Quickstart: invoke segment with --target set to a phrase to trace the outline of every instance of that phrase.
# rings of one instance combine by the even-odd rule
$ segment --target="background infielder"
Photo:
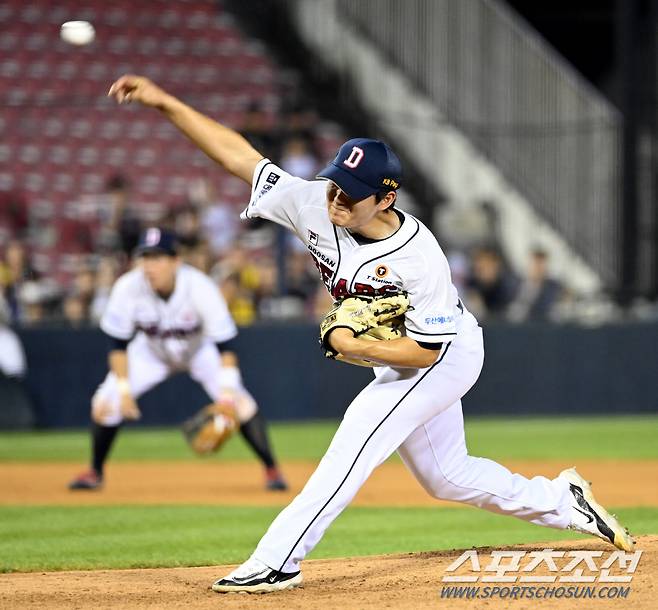
[[[634,543],[622,526],[595,501],[588,483],[571,468],[552,480],[542,476],[527,479],[490,460],[467,455],[460,399],[477,380],[483,363],[483,335],[474,317],[464,308],[451,281],[447,260],[431,232],[414,217],[393,208],[402,176],[399,160],[385,143],[365,139],[351,140],[342,146],[333,162],[318,175],[327,181],[306,181],[289,175],[253,149],[238,133],[207,118],[156,86],[146,78],[127,75],[115,82],[109,91],[120,103],[133,100],[155,107],[220,165],[252,185],[252,197],[243,217],[262,217],[278,223],[295,232],[314,257],[324,282],[336,300],[354,294],[380,295],[406,291],[412,307],[405,319],[406,336],[389,341],[367,341],[354,336],[350,328],[336,328],[328,337],[328,348],[348,358],[379,362],[374,379],[355,399],[348,408],[325,456],[299,495],[276,517],[249,560],[212,586],[218,592],[242,591],[263,592],[290,588],[301,584],[300,562],[314,548],[329,525],[348,504],[376,466],[397,450],[407,467],[430,494],[438,498],[462,502],[549,527],[587,532],[630,551]]]
[[[242,435],[264,464],[267,489],[283,490],[287,487],[276,465],[269,444],[264,420],[254,399],[243,385],[232,341],[237,334],[237,329],[218,287],[199,270],[181,262],[177,254],[174,233],[154,227],[143,231],[136,253],[138,260],[137,266],[119,278],[113,287],[107,307],[101,319],[101,329],[110,337],[109,373],[92,398],[92,469],[83,473],[70,483],[70,489],[96,489],[103,485],[103,467],[121,423],[125,420],[138,420],[141,413],[135,400],[176,372],[185,371],[202,386],[212,400],[221,401],[230,393]]]

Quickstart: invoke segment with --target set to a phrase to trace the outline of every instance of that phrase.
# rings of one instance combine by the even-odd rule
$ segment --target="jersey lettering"
[[[394,282],[391,280],[385,279],[381,279],[377,277],[370,275],[366,276],[369,281],[374,282],[380,284],[396,284],[401,287],[403,283],[399,282]]]
[[[356,168],[362,160],[364,156],[364,152],[360,147],[354,146],[348,158],[343,161],[343,164],[352,169]]]
[[[380,296],[388,294],[395,294],[400,291],[397,287],[390,285],[386,285],[378,287],[374,287],[368,284],[357,282],[354,285],[354,290],[350,292],[348,289],[348,283],[346,279],[341,278],[336,283],[331,291],[332,297],[338,301],[348,297],[361,295],[368,296]]]
[[[191,336],[199,334],[202,332],[202,328],[201,324],[196,324],[190,328],[177,328],[161,329],[156,324],[150,325],[144,325],[136,324],[136,330],[142,332],[150,337],[156,337],[162,339],[167,339],[171,338],[184,339]]]
[[[314,258],[321,260],[325,263],[331,267],[335,267],[335,262],[328,256],[323,253],[318,249],[309,244],[307,247]]]
[[[319,259],[314,256],[312,256],[314,262],[320,274],[322,281],[327,288],[330,289],[332,279],[334,274],[333,270],[326,265],[322,263]]]

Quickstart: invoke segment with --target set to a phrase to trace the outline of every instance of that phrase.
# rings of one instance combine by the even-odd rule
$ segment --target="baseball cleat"
[[[276,467],[266,468],[266,489],[272,491],[287,491],[288,487],[287,483],[280,473]]]
[[[212,590],[221,593],[241,592],[252,593],[268,593],[290,589],[297,587],[302,583],[303,577],[300,571],[289,573],[280,572],[272,569],[258,559],[253,558],[248,560],[225,577],[216,581],[212,586]]]
[[[68,484],[69,490],[96,490],[101,488],[103,484],[103,477],[94,470],[91,469],[81,474]]]
[[[634,550],[634,542],[627,529],[622,526],[614,515],[607,512],[596,500],[592,492],[590,483],[578,474],[574,467],[561,472],[559,476],[567,481],[574,500],[572,507],[571,522],[567,529],[596,536],[612,544],[621,550],[630,551]]]

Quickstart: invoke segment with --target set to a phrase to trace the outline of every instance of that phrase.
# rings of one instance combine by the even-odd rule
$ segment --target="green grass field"
[[[246,557],[279,509],[267,507],[158,506],[48,506],[46,497],[43,506],[0,506],[0,572],[21,571],[203,565],[239,562]],[[577,538],[573,533],[540,528],[512,518],[498,516],[470,508],[374,508],[356,507],[345,510],[310,557],[335,557],[445,549]],[[467,422],[467,436],[471,453],[498,459],[658,459],[658,417],[627,417],[576,419],[478,419]],[[85,462],[88,454],[89,440],[85,431],[0,433],[0,462]],[[122,433],[112,458],[118,460],[194,460],[177,430],[134,429]],[[273,425],[271,435],[281,460],[318,460],[335,430],[336,422]],[[624,508],[616,511],[636,534],[658,533],[658,507]],[[224,460],[253,459],[241,441],[233,440],[217,459]]]
[[[0,511],[0,572],[78,569],[196,566],[242,562],[248,556],[278,511],[274,508],[186,506],[127,506],[97,507],[3,507]],[[516,519],[492,514],[472,508],[377,508],[353,507],[346,510],[331,527],[309,558],[339,557],[504,545],[527,542],[572,539],[580,537],[572,533],[538,527]],[[658,532],[658,508],[618,509],[619,517],[631,523],[635,534]]]
[[[467,441],[470,453],[496,459],[561,459],[568,458],[637,459],[658,459],[658,417],[644,416],[609,418],[474,418],[466,421]],[[78,462],[87,456],[89,449],[89,434],[83,430],[70,431],[8,432],[0,433],[0,461],[29,462]],[[128,428],[121,433],[111,459],[128,461],[189,460],[197,459],[186,446],[179,431],[175,429],[150,429]],[[324,453],[338,424],[335,420],[305,423],[279,423],[271,426],[272,441],[281,460],[319,460]],[[252,455],[241,439],[235,439],[224,448],[217,458],[225,460],[250,460]]]

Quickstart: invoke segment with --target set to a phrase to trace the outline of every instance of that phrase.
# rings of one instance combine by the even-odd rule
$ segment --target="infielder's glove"
[[[349,297],[336,304],[326,315],[320,325],[320,342],[325,351],[326,357],[361,366],[374,367],[380,364],[361,359],[352,359],[344,356],[333,349],[329,343],[329,336],[332,331],[341,327],[350,329],[356,337],[369,340],[389,340],[398,338],[403,336],[402,330],[404,319],[404,314],[410,307],[409,299],[405,293],[376,297]]]
[[[182,424],[182,433],[190,446],[197,454],[206,455],[215,452],[238,430],[239,424],[235,409],[235,399],[228,393],[216,402],[206,406]]]

